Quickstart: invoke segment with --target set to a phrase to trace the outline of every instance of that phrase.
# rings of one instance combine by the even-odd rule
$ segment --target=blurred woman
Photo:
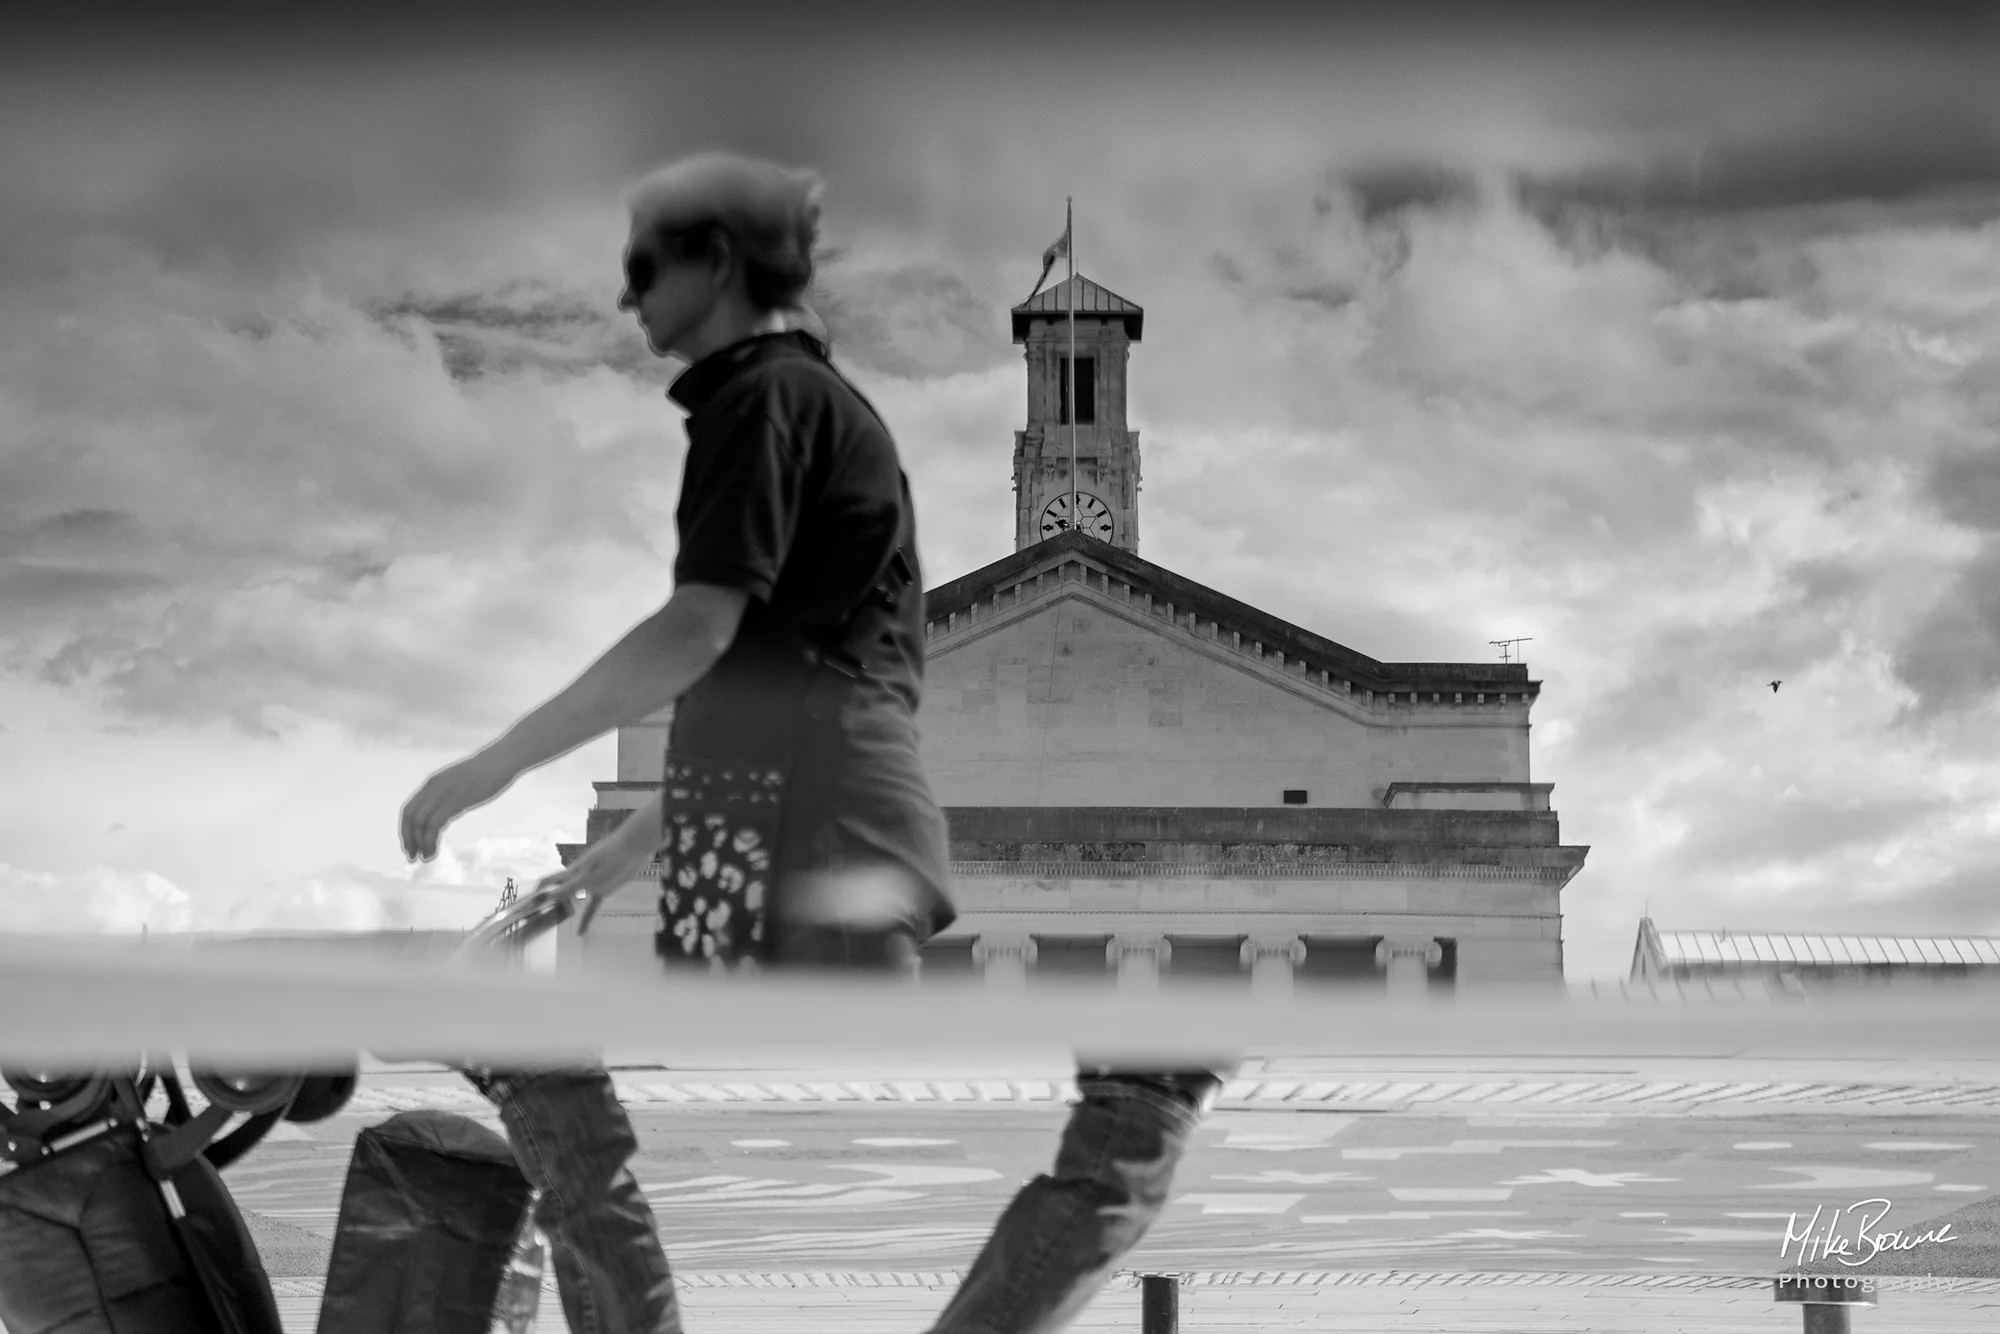
[[[918,756],[924,612],[914,510],[893,437],[868,402],[830,363],[824,328],[802,300],[812,280],[822,186],[813,174],[714,153],[676,163],[647,177],[633,190],[621,308],[633,313],[653,352],[689,363],[667,393],[689,415],[671,597],[577,680],[481,751],[432,777],[403,810],[405,853],[430,859],[446,822],[501,793],[520,773],[674,704],[661,793],[538,889],[578,903],[584,928],[602,900],[660,860],[659,954],[669,966],[711,968],[837,967],[915,979],[921,942],[950,924],[946,829]],[[1220,1082],[1212,1073],[1127,1073],[1089,1067],[1053,1172],[1030,1183],[1014,1200],[938,1326],[939,1330],[1054,1330],[1077,1312],[1156,1215],[1187,1137]],[[673,1285],[650,1212],[627,1165],[637,1143],[603,1069],[470,1072],[499,1109],[526,1172],[542,1192],[538,1217],[551,1242],[566,1316],[578,1333],[679,1330]]]

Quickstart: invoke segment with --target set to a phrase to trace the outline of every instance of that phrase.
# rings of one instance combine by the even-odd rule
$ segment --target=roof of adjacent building
[[[1144,310],[1138,305],[1079,274],[1040,291],[1012,309],[1013,342],[1025,341],[1031,320],[1066,317],[1070,311],[1070,292],[1075,291],[1075,313],[1080,316],[1116,317],[1124,323],[1127,336],[1134,342],[1141,341]]]
[[[2000,965],[2000,938],[1977,936],[1907,936],[1716,930],[1659,930],[1649,917],[1641,920],[1631,975],[1641,976],[1644,963],[1656,970],[1693,966],[1790,965],[1799,967],[1881,965],[1927,966]]]

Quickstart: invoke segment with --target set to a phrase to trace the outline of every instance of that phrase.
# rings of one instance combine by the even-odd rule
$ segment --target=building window
[[[921,947],[921,978],[927,980],[938,978],[966,978],[976,976],[979,970],[973,963],[972,954],[973,936],[933,937]]]
[[[1095,356],[1077,356],[1076,361],[1075,386],[1078,409],[1076,425],[1095,425]],[[1058,356],[1059,424],[1070,424],[1069,401],[1070,378],[1068,356]]]
[[[1242,936],[1202,937],[1170,935],[1168,939],[1170,950],[1163,972],[1165,976],[1178,980],[1197,978],[1213,983],[1219,981],[1248,985],[1251,975],[1242,965]]]
[[[1036,956],[1032,971],[1036,977],[1107,983],[1115,980],[1115,972],[1109,962],[1107,952],[1110,937],[1105,935],[1075,937],[1047,936],[1036,934]]]
[[[1458,941],[1454,938],[1435,938],[1441,950],[1441,959],[1439,965],[1427,973],[1427,990],[1430,995],[1450,997],[1455,991],[1455,987]]]
[[[1294,977],[1297,982],[1306,986],[1338,986],[1354,991],[1371,991],[1381,986],[1381,975],[1374,961],[1375,937],[1342,938],[1305,936],[1306,954],[1304,961],[1295,967]]]
[[[1290,805],[1302,805],[1308,802],[1308,791],[1301,789],[1285,789],[1283,793],[1283,803]]]

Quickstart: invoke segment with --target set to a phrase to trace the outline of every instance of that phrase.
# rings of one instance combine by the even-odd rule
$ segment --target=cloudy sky
[[[1566,840],[1594,848],[1564,903],[1572,976],[1621,974],[1642,911],[1667,925],[2000,933],[2000,121],[1989,19],[1763,8],[1722,25],[1691,9],[1613,25],[1518,7],[1503,27],[1448,8],[1326,22],[1230,6],[1235,24],[1093,7],[1087,25],[1029,5],[988,20],[771,16],[733,29],[575,22],[127,29],[116,43],[55,31],[16,45],[0,88],[0,901],[15,928],[419,925],[477,918],[506,877],[546,873],[615,765],[608,740],[543,769],[450,830],[440,862],[413,872],[395,844],[398,807],[427,773],[488,740],[666,598],[682,437],[662,364],[615,309],[623,184],[656,161],[718,145],[818,167],[830,182],[820,302],[843,364],[892,420],[918,492],[928,582],[939,585],[1011,550],[1009,457],[1024,390],[1003,312],[1025,294],[1074,194],[1080,269],[1148,309],[1130,397],[1146,460],[1143,555],[1382,660],[1491,660],[1490,639],[1532,636],[1535,779],[1553,782]]]

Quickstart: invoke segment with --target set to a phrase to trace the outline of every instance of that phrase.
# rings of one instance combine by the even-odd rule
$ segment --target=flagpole
[[[1066,196],[1066,236],[1069,242],[1066,249],[1069,266],[1068,319],[1069,333],[1068,384],[1068,403],[1070,415],[1070,467],[1069,525],[1072,532],[1079,530],[1076,499],[1077,455],[1076,437],[1079,412],[1076,391],[1075,312],[1077,296],[1075,273],[1072,199]]]

